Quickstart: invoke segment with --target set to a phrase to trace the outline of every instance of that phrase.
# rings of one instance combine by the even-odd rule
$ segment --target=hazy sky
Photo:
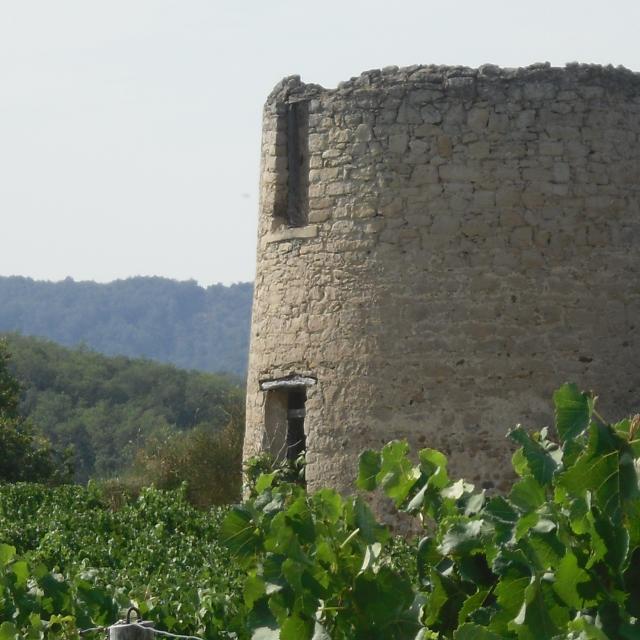
[[[25,275],[40,279],[92,279],[104,281],[136,275],[159,275],[209,284],[253,279],[261,108],[268,93],[281,77],[293,74],[328,87],[370,68],[421,63],[518,66],[546,60],[557,66],[572,61],[622,65],[640,72],[640,0],[581,1],[457,0],[421,1],[281,0],[0,0],[0,275]]]

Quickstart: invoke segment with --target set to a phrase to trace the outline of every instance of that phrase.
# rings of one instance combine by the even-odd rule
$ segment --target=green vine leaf
[[[588,394],[580,392],[578,388],[575,384],[564,384],[559,389],[554,392],[553,397],[555,408],[555,417],[556,429],[560,438],[561,442],[573,439],[586,430],[590,422],[593,410],[593,401]]]

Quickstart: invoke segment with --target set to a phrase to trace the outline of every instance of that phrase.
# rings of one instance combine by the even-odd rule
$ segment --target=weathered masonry
[[[516,423],[541,426],[550,422],[551,391],[567,379],[602,395],[601,412],[613,418],[640,410],[640,76],[627,70],[578,65],[559,68],[537,65],[522,69],[417,66],[369,71],[331,91],[287,77],[269,96],[264,113],[258,252],[248,385],[245,457],[266,449],[290,458],[306,447],[308,483],[346,487],[353,481],[358,453],[400,436],[450,455],[453,471],[488,487],[504,484],[509,452],[505,432]]]

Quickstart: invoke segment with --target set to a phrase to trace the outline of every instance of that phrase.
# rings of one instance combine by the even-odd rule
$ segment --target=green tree
[[[10,357],[4,343],[0,341],[0,452],[0,482],[16,482],[23,481],[55,483],[69,482],[72,473],[70,451],[60,452],[54,449],[49,441],[36,434],[32,424],[21,416],[19,410],[19,401],[20,387],[17,381],[10,373],[7,366]]]
[[[19,412],[58,448],[74,447],[75,481],[83,483],[92,477],[106,479],[124,475],[141,450],[148,449],[154,441],[169,434],[186,433],[194,429],[203,429],[214,438],[223,431],[233,417],[237,415],[239,424],[243,422],[244,392],[235,379],[224,375],[180,370],[173,366],[145,360],[105,356],[84,348],[70,349],[39,338],[8,334],[6,338],[7,349],[11,354],[10,371],[21,383]]]

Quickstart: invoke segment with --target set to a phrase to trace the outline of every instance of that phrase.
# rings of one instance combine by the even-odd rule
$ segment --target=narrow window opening
[[[309,169],[308,136],[308,101],[291,102],[286,105],[287,173],[286,201],[283,206],[280,215],[286,219],[287,224],[291,227],[305,226],[308,222],[308,177]]]

